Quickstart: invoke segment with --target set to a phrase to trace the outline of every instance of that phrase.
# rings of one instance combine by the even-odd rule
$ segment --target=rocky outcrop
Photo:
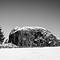
[[[9,36],[9,40],[8,43],[11,43],[16,45],[20,47],[47,47],[54,46],[58,46],[58,43],[60,46],[60,42],[57,42],[60,40],[56,40],[58,39],[49,31],[44,28],[40,27],[27,27],[19,28],[19,27],[14,29],[10,32]]]

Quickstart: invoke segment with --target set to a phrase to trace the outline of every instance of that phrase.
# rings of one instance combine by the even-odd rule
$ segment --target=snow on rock
[[[9,33],[12,34],[20,30],[20,31],[23,30],[34,29],[42,29],[46,31],[46,29],[42,27],[36,26],[26,26],[21,28],[17,26],[13,29],[11,29],[13,30]]]
[[[29,26],[26,26],[21,28],[17,26],[17,27],[13,29],[10,33],[9,37],[9,41],[7,42],[15,44],[18,46],[23,47],[21,46],[26,47],[38,47],[51,46],[57,46],[59,44],[60,46],[60,41],[58,44],[56,36],[54,36],[51,32],[44,28],[37,26],[31,26],[33,27]]]

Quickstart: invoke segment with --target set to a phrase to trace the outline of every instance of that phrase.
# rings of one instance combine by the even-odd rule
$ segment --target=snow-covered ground
[[[48,48],[44,47],[46,48],[13,48],[9,49],[11,48],[7,49],[6,48],[4,49],[0,49],[0,60],[60,60],[60,47],[46,47]]]

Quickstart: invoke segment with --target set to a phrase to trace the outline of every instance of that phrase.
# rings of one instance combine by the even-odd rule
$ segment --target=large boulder
[[[9,36],[9,40],[8,43],[11,43],[16,45],[20,47],[40,47],[53,46],[57,46],[58,45],[57,41],[59,41],[57,39],[51,32],[44,28],[40,27],[27,27],[19,28],[19,27],[14,29],[10,32]]]

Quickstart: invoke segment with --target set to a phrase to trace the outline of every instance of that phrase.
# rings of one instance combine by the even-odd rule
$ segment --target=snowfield
[[[0,49],[0,60],[60,60],[60,47],[46,47],[42,48],[10,48]]]

